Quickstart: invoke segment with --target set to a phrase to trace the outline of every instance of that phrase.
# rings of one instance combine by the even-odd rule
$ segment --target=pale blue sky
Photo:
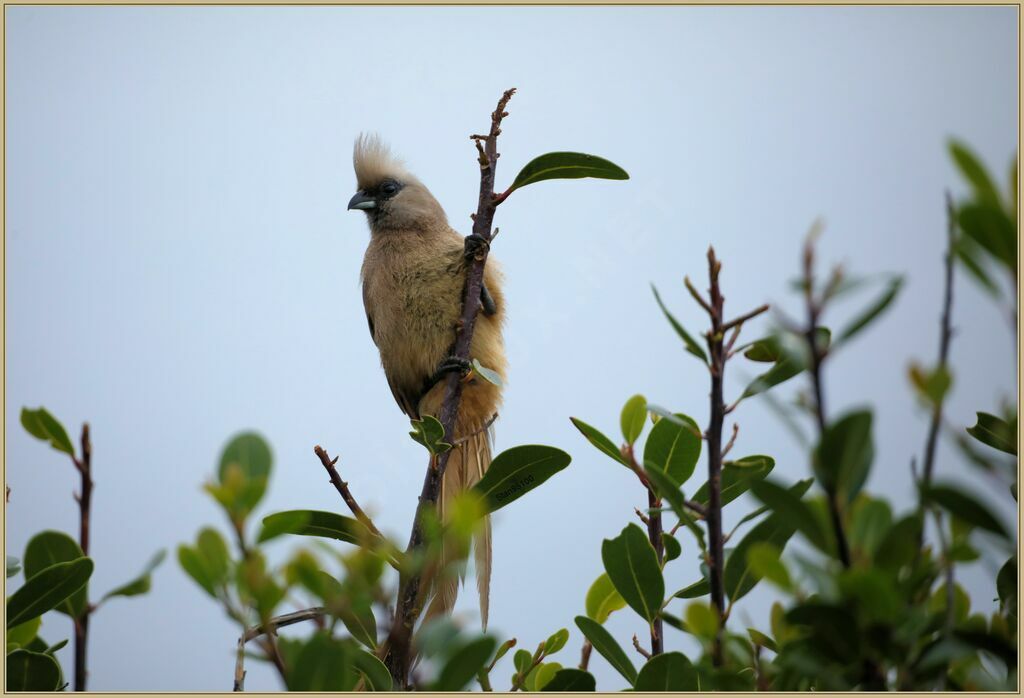
[[[797,273],[802,236],[818,215],[828,224],[820,255],[855,272],[901,272],[909,279],[896,308],[836,360],[829,373],[829,408],[875,404],[877,456],[869,488],[907,506],[912,491],[908,462],[922,446],[926,422],[904,379],[910,359],[933,360],[936,350],[945,190],[964,191],[943,149],[952,134],[969,141],[1003,181],[1017,144],[1016,8],[1006,7],[589,7],[263,7],[10,7],[6,8],[7,134],[6,292],[8,552],[19,556],[29,536],[45,527],[76,531],[72,466],[21,431],[19,407],[44,404],[73,429],[88,419],[95,441],[94,594],[133,576],[155,549],[191,540],[200,526],[224,521],[201,487],[231,433],[256,428],[272,442],[277,465],[263,510],[341,507],[311,450],[318,443],[339,456],[343,475],[383,529],[405,540],[425,460],[387,388],[364,318],[357,275],[368,235],[363,215],[344,209],[355,187],[349,158],[353,139],[362,130],[378,131],[438,197],[456,228],[467,232],[478,178],[469,134],[482,130],[502,89],[518,86],[501,141],[500,184],[533,156],[551,150],[580,150],[608,157],[631,172],[629,182],[552,182],[519,191],[498,211],[494,255],[507,274],[510,380],[497,434],[498,448],[532,442],[557,445],[575,456],[570,468],[496,517],[491,628],[530,647],[561,626],[573,633],[561,663],[577,663],[581,638],[573,623],[587,587],[601,570],[600,541],[618,532],[645,499],[632,475],[593,451],[569,424],[573,415],[616,434],[620,404],[634,392],[705,422],[707,380],[659,314],[647,284],[654,281],[682,321],[695,330],[704,320],[681,287],[684,273],[704,284],[708,243],[719,251],[729,314],[769,301],[795,308],[786,282]],[[91,688],[120,690],[228,690],[236,630],[172,560],[158,571],[149,597],[112,601],[92,621]],[[1012,332],[999,311],[961,274],[956,293],[955,386],[948,417],[960,425],[1016,393]],[[737,412],[742,429],[736,453],[773,454],[781,480],[806,476],[807,459],[763,404],[753,399]],[[758,588],[734,615],[733,623],[765,627],[771,591]],[[978,603],[990,603],[993,557],[964,572]],[[684,559],[668,568],[670,590],[697,579],[694,545],[684,538]],[[937,471],[992,491],[943,445]],[[608,626],[624,642],[644,624],[623,611]],[[620,689],[622,681],[596,654],[591,666],[604,689]],[[43,633],[51,642],[71,634],[66,618],[47,616]],[[254,664],[249,689],[277,689],[274,674]],[[733,396],[742,386],[739,364],[727,384]],[[667,647],[692,649],[670,629]],[[472,624],[474,605],[459,605]]]

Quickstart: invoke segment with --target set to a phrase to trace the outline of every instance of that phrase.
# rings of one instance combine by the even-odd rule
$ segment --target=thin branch
[[[238,643],[236,657],[236,661],[233,688],[233,692],[244,692],[244,682],[246,674],[244,667],[245,652],[244,651],[244,637],[240,637]]]
[[[349,488],[347,483],[342,480],[335,466],[339,457],[331,459],[327,453],[320,445],[314,446],[314,452],[318,457],[329,476],[331,482],[357,520],[364,524],[373,535],[383,538],[383,534],[378,530],[370,518],[356,501]]]
[[[710,315],[712,315],[714,311],[712,310],[711,306],[701,295],[693,285],[688,276],[684,276],[684,283],[691,295],[706,312]]]
[[[650,519],[648,516],[644,515],[638,507],[635,507],[634,510],[639,519],[647,526],[651,525],[650,524]]]
[[[384,662],[392,676],[396,691],[407,687],[411,656],[412,633],[422,606],[420,599],[421,574],[417,572],[401,578],[395,619],[387,640]],[[487,243],[491,241],[493,219],[496,208],[494,189],[496,165],[498,159],[497,142],[502,120],[507,114],[505,109],[515,90],[505,91],[491,117],[490,131],[485,138],[474,137],[480,156],[480,185],[477,212],[473,219],[472,233]],[[475,326],[489,244],[484,244],[478,254],[467,260],[467,271],[463,294],[462,311],[452,355],[467,360]],[[436,506],[442,478],[451,454],[449,450],[432,459],[427,469],[406,552],[413,552],[424,546],[423,512]],[[463,385],[457,372],[447,375],[444,397],[439,417],[444,428],[445,440],[451,443],[454,439],[454,427],[459,408]]]
[[[722,644],[725,620],[724,575],[724,545],[721,514],[721,472],[723,460],[722,432],[726,409],[723,397],[723,386],[726,361],[726,354],[724,345],[723,316],[724,301],[719,284],[720,263],[716,258],[713,248],[709,247],[708,254],[710,304],[707,308],[712,327],[705,336],[709,352],[711,373],[710,416],[707,433],[708,451],[708,490],[709,494],[705,517],[707,523],[709,543],[709,580],[711,599],[720,621],[712,649],[712,659],[715,666],[721,666],[724,660]]]
[[[951,339],[953,334],[951,317],[953,300],[953,281],[955,230],[955,217],[954,206],[950,194],[946,192],[947,220],[947,248],[945,256],[945,269],[943,302],[937,371],[944,371],[947,367]],[[941,399],[934,404],[926,442],[923,463],[923,484],[927,487],[931,482],[933,474],[937,440],[943,417],[943,400]]]
[[[722,329],[722,333],[727,332],[732,329],[740,327],[747,321],[769,310],[770,306],[767,304],[763,304],[757,308],[734,319],[723,324]]]
[[[697,514],[701,517],[706,518],[708,513],[707,508],[694,501],[690,500],[685,500],[683,503],[684,506]]]
[[[722,451],[722,456],[723,458],[730,452],[736,441],[738,435],[739,429],[739,423],[734,422],[732,426],[732,434],[729,440],[726,445]]]
[[[807,321],[803,333],[808,346],[811,361],[810,374],[814,399],[814,413],[820,440],[827,428],[827,422],[822,371],[822,367],[825,357],[824,349],[819,345],[817,329],[823,306],[814,298],[814,241],[817,235],[812,233],[808,238],[805,244],[803,259],[803,281]],[[849,568],[851,564],[849,547],[843,526],[839,503],[835,492],[828,492],[827,501],[831,523],[836,540],[838,557],[845,568]]]
[[[632,640],[633,638],[633,645],[637,652],[643,656],[645,660],[649,660],[652,656],[652,654],[643,648],[640,643],[636,634],[634,634]]]
[[[587,671],[593,648],[592,642],[588,639],[584,641],[581,651],[581,660],[578,668],[583,671]]]
[[[83,423],[80,440],[82,454],[81,459],[71,457],[81,476],[81,493],[75,498],[79,505],[80,521],[80,546],[85,556],[89,556],[90,534],[91,504],[93,485],[91,474],[91,464],[92,448],[88,423]],[[74,691],[85,691],[87,683],[87,656],[89,621],[93,609],[87,608],[80,618],[74,619],[75,644],[74,648],[75,666]]]
[[[313,607],[271,618],[267,623],[247,629],[241,639],[244,644],[269,632],[275,632],[279,629],[302,622],[322,618],[326,612],[324,607]]]

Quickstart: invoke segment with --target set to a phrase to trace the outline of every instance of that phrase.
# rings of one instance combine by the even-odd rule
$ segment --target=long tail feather
[[[447,519],[453,499],[460,493],[471,487],[482,478],[491,462],[491,449],[487,432],[474,433],[474,429],[466,429],[471,435],[451,454],[442,482],[438,505],[442,521]],[[446,548],[442,550],[438,568],[439,574],[433,578],[430,602],[423,616],[424,624],[439,614],[450,614],[454,607],[460,582],[464,574],[455,575],[444,571],[456,561],[457,552]],[[484,518],[479,531],[474,535],[473,548],[482,626],[485,631],[488,621],[490,584],[492,561],[492,541],[490,516]]]

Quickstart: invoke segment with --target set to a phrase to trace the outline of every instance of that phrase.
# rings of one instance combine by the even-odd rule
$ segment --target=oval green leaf
[[[432,690],[439,691],[461,691],[475,678],[480,670],[487,664],[495,649],[497,642],[493,637],[483,636],[469,642],[458,649],[450,656],[441,670]]]
[[[85,586],[93,570],[93,562],[88,556],[76,560],[54,564],[28,579],[7,601],[7,628],[14,627],[55,608]]]
[[[46,441],[55,449],[73,456],[75,452],[71,441],[63,425],[57,420],[42,406],[34,410],[23,408],[20,414],[21,423],[28,433],[41,440]]]
[[[522,445],[505,450],[495,457],[483,477],[473,488],[481,497],[488,513],[496,511],[541,485],[554,474],[566,468],[571,461],[570,455],[559,449],[542,445]]]
[[[596,679],[589,673],[579,669],[567,668],[558,670],[555,674],[540,690],[544,692],[592,692],[596,690]]]
[[[11,692],[34,691],[55,691],[59,689],[62,676],[59,665],[53,657],[48,654],[19,649],[7,654],[6,661],[6,689]]]
[[[646,398],[642,395],[638,394],[631,397],[625,404],[621,412],[620,423],[623,436],[627,443],[633,444],[641,434],[645,424],[647,416]]]
[[[84,555],[78,542],[61,531],[48,530],[35,535],[27,544],[24,555],[24,566],[26,580],[57,563],[81,559]],[[86,584],[54,609],[73,618],[78,618],[84,613],[88,605],[88,589]]]
[[[617,180],[629,180],[628,173],[620,167],[605,159],[592,155],[573,152],[552,152],[537,157],[531,161],[521,170],[508,190],[510,192],[527,185],[546,180],[557,179],[599,178]]]
[[[602,657],[633,686],[637,678],[637,671],[626,653],[607,630],[598,621],[582,616],[576,616],[575,622],[577,626]]]
[[[614,460],[628,467],[628,463],[622,455],[618,447],[606,436],[600,431],[579,419],[572,417],[570,419],[574,426],[583,434],[586,439],[600,451]]]
[[[698,676],[696,670],[688,658],[680,652],[667,652],[651,658],[641,669],[635,683],[635,691],[652,692],[681,691],[699,691]]]
[[[691,417],[681,414],[674,415],[687,424],[684,426],[669,419],[661,419],[655,424],[646,440],[643,457],[645,469],[656,468],[667,475],[679,486],[684,485],[694,471],[701,452],[702,440],[699,428]]]
[[[602,573],[591,586],[586,595],[585,602],[585,608],[588,617],[601,624],[605,622],[611,613],[626,606],[626,602],[615,588],[607,573]]]
[[[629,606],[649,622],[653,621],[660,609],[664,596],[664,581],[657,556],[645,533],[635,524],[628,524],[617,538],[604,540],[602,544],[602,559],[606,570],[615,587]]]

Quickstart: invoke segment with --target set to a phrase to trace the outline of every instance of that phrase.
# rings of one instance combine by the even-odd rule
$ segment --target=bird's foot
[[[477,234],[470,234],[465,238],[464,257],[467,259],[474,259],[481,260],[489,249],[490,245],[489,241]]]
[[[468,360],[453,356],[449,356],[440,362],[433,375],[424,383],[423,396],[428,392],[449,373],[458,373],[462,376],[467,375],[472,369],[472,363]]]

